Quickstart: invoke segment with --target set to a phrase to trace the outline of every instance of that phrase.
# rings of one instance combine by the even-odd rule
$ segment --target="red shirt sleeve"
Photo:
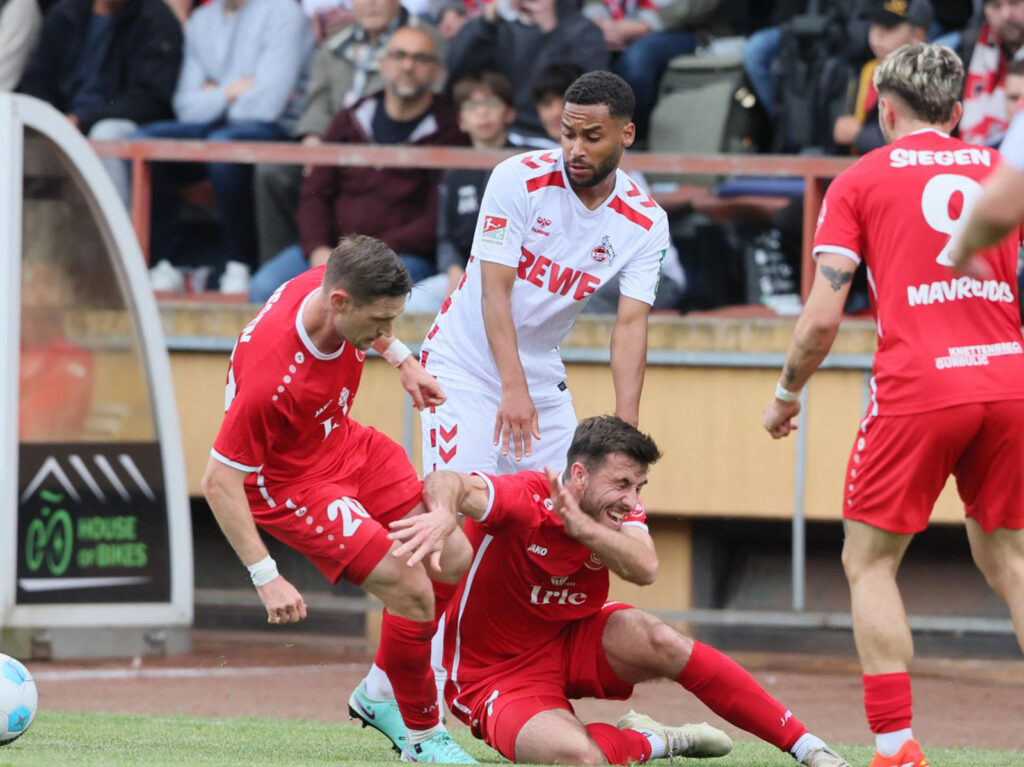
[[[474,473],[484,479],[490,491],[490,500],[488,509],[478,521],[484,528],[497,528],[511,522],[526,525],[534,523],[540,517],[539,504],[545,500],[550,503],[549,493],[533,480],[533,473],[524,473],[497,476],[476,472]]]
[[[241,388],[229,403],[224,419],[211,452],[214,458],[241,471],[254,472],[262,467],[273,440],[287,419],[281,404],[284,400],[273,401],[271,393],[265,393],[257,387]]]
[[[827,191],[819,215],[813,250],[814,257],[825,251],[849,257],[855,263],[859,264],[863,255],[863,232],[857,208],[857,198],[854,175],[847,171],[835,179]]]

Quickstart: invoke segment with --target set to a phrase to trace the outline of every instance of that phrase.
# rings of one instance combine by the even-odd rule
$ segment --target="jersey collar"
[[[318,349],[309,336],[302,321],[304,310],[307,303],[314,294],[319,292],[320,288],[318,286],[306,296],[301,303],[297,312],[295,322],[297,332],[303,344],[309,352],[317,359],[327,361],[338,358],[342,353],[345,347],[345,342],[335,351],[331,353],[325,353]]]

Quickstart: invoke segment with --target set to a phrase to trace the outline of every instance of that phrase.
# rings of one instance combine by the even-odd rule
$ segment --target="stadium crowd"
[[[722,119],[712,142],[724,150],[740,142],[748,151],[858,155],[882,145],[872,73],[881,59],[907,41],[940,41],[957,51],[967,68],[961,138],[998,147],[1024,83],[1024,0],[405,0],[211,0],[194,6],[191,0],[0,0],[0,90],[30,94],[51,103],[90,139],[201,138],[210,141],[280,141],[472,146],[482,148],[555,146],[560,136],[561,93],[582,72],[608,68],[628,81],[636,96],[637,149],[691,152],[686,133],[707,133],[686,121],[710,108],[700,97],[700,79],[734,73],[748,97],[710,106],[725,115],[742,110],[749,120]],[[322,264],[340,234],[359,233],[378,237],[399,253],[416,281],[410,310],[433,313],[462,277],[487,171],[169,163],[154,168],[151,273],[155,289],[182,292],[188,271],[219,278],[220,289],[264,301],[279,284],[310,266]],[[699,254],[702,238],[692,236],[694,212],[674,217],[673,238],[679,251],[666,258],[657,309],[684,310],[734,301],[709,286]],[[769,241],[791,273],[799,268],[799,225],[792,222],[802,203],[796,198],[765,223],[778,231]],[[690,91],[668,76],[680,57],[717,62],[716,74],[690,74]],[[104,162],[126,205],[130,201],[129,164],[109,157]],[[589,310],[615,308],[598,294]],[[750,231],[742,231],[739,248],[749,250]]]

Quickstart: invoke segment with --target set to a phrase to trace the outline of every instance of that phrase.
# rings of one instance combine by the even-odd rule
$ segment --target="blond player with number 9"
[[[775,439],[789,435],[800,407],[799,392],[831,349],[855,268],[865,262],[878,336],[868,410],[857,432],[844,483],[843,511],[845,531],[843,562],[850,586],[854,634],[863,669],[865,711],[878,748],[871,767],[925,767],[928,763],[912,734],[911,684],[907,671],[914,649],[895,574],[913,535],[924,530],[937,497],[952,473],[965,506],[967,532],[974,559],[990,584],[1010,605],[1019,642],[1024,646],[1024,354],[1016,281],[1019,229],[968,263],[951,238],[982,194],[981,182],[995,170],[1001,158],[994,150],[965,143],[949,136],[962,114],[963,66],[956,54],[944,46],[917,44],[895,50],[875,71],[881,127],[889,144],[866,155],[834,181],[825,197],[814,242],[817,274],[795,331],[780,380],[764,414],[764,426]]]

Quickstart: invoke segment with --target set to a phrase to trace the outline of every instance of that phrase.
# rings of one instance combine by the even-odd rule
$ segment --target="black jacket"
[[[163,0],[130,0],[119,15],[104,67],[104,92],[106,103],[77,115],[81,131],[87,134],[96,122],[109,118],[128,119],[140,124],[173,117],[171,102],[182,61],[182,31],[179,23]],[[69,92],[70,75],[82,48],[92,6],[92,0],[61,0],[45,18],[41,38],[19,85],[19,91],[46,101],[66,114],[73,94]]]
[[[543,33],[537,27],[502,19],[490,24],[482,16],[468,21],[451,42],[447,57],[448,79],[452,84],[465,74],[483,70],[497,71],[506,76],[514,87],[516,116],[513,130],[528,135],[547,138],[533,102],[532,89],[534,78],[549,65],[559,63],[575,63],[585,72],[608,67],[609,55],[601,30],[577,11],[572,0],[558,0],[558,25],[549,33]]]

